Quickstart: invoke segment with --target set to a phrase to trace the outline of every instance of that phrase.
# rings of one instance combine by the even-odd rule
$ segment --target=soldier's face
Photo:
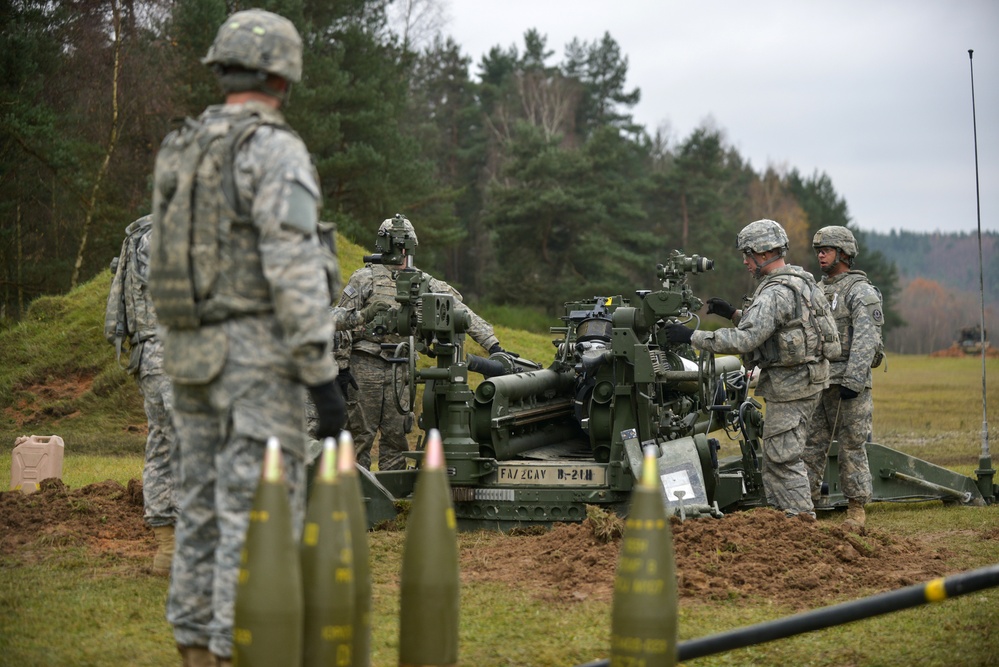
[[[755,275],[762,261],[760,258],[766,255],[759,255],[751,251],[743,251],[743,263],[749,272]]]
[[[838,263],[839,259],[837,249],[830,247],[825,246],[817,248],[816,253],[820,269],[825,273],[829,273],[833,271]]]

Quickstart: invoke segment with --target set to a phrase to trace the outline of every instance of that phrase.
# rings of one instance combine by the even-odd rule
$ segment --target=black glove
[[[307,388],[316,407],[318,415],[318,425],[316,431],[316,438],[321,440],[327,437],[338,437],[346,422],[346,402],[337,381],[333,380],[324,384]]]
[[[336,379],[337,386],[338,385],[343,396],[346,397],[348,393],[348,387],[352,386],[356,390],[360,389],[349,368],[340,369]]]
[[[488,351],[490,355],[498,353],[504,352],[500,344],[497,342],[490,347]]]
[[[712,297],[707,300],[707,314],[715,314],[731,320],[736,312],[736,308],[723,299],[716,297]]]
[[[692,337],[693,330],[683,325],[674,323],[672,324],[667,324],[665,328],[666,336],[670,343],[675,344],[689,344]]]
[[[854,399],[858,397],[859,393],[843,385],[840,385],[839,390],[840,398],[843,400],[850,400]]]
[[[365,323],[370,323],[373,318],[380,312],[394,310],[400,306],[397,301],[385,297],[377,296],[361,309],[360,314]]]

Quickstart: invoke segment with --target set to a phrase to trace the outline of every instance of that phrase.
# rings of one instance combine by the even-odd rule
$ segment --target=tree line
[[[735,301],[754,287],[733,244],[739,228],[765,216],[782,222],[791,238],[790,261],[818,272],[810,238],[820,226],[847,225],[865,242],[828,175],[772,166],[758,171],[729,144],[723,131],[706,122],[682,139],[637,124],[630,113],[642,91],[627,88],[628,59],[610,34],[569,42],[559,59],[538,30],[526,30],[522,46],[492,47],[475,65],[452,38],[419,20],[433,11],[435,0],[398,0],[392,15],[388,0],[262,0],[251,4],[288,16],[301,31],[305,45],[303,82],[294,85],[285,114],[313,154],[324,195],[323,215],[347,237],[369,248],[379,222],[398,212],[412,219],[420,238],[418,264],[461,289],[469,301],[529,308],[555,315],[567,300],[655,287],[655,268],[674,248],[715,259],[715,270],[696,277],[696,292]],[[182,119],[221,99],[212,76],[200,62],[224,17],[245,5],[233,0],[1,0],[0,15],[3,120],[0,135],[0,321],[15,321],[37,295],[63,292],[103,270],[118,251],[125,225],[149,210],[151,170],[160,141]],[[894,265],[879,252],[865,252],[859,264],[885,294],[887,327],[903,323],[894,307],[899,278]]]

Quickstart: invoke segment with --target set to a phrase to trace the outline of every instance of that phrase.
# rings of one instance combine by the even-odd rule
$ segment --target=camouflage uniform
[[[157,334],[157,317],[148,293],[149,244],[152,216],[148,215],[131,223],[126,229],[126,236],[118,259],[116,280],[120,281],[120,304],[113,290],[106,313],[106,334],[113,331],[127,336],[130,344],[130,356],[127,371],[136,378],[143,399],[148,428],[142,477],[143,483],[144,520],[151,527],[172,526],[176,522],[177,508],[174,488],[177,464],[177,444],[172,418],[172,386],[163,369],[162,343]],[[117,336],[109,336],[109,342],[121,344]],[[119,318],[125,329],[118,331]]]
[[[766,416],[764,430],[762,479],[768,502],[789,514],[809,513],[813,511],[807,473],[802,457],[808,422],[828,381],[829,365],[817,345],[806,350],[803,357],[789,358],[784,341],[802,327],[793,323],[800,308],[798,292],[780,281],[790,279],[814,285],[814,278],[800,267],[786,266],[765,275],[753,295],[745,303],[736,328],[692,332],[691,343],[695,348],[723,354],[742,354],[747,369],[757,366],[761,369],[755,395],[766,400]]]
[[[866,442],[871,431],[873,406],[871,366],[881,339],[880,328],[883,322],[881,295],[862,271],[851,271],[833,276],[823,276],[822,285],[831,305],[838,327],[842,349],[840,357],[832,361],[830,369],[830,387],[823,391],[821,401],[814,414],[809,427],[804,456],[808,471],[813,500],[819,498],[830,445],[834,438],[838,443],[839,482],[844,497],[866,504],[872,496],[872,479],[867,456]],[[857,398],[843,400],[839,394],[841,385],[857,392]]]
[[[304,519],[305,487],[304,388],[333,382],[337,371],[328,349],[333,332],[328,313],[335,260],[317,239],[319,192],[317,177],[305,144],[286,124],[280,112],[265,103],[252,101],[208,107],[197,121],[198,133],[214,127],[244,128],[252,115],[261,121],[232,148],[231,169],[198,167],[196,179],[230,181],[236,201],[227,203],[220,187],[199,188],[192,223],[201,234],[218,229],[217,280],[197,304],[198,324],[190,328],[170,325],[165,337],[164,365],[174,380],[176,423],[180,440],[182,496],[167,611],[180,651],[208,649],[223,660],[231,656],[235,590],[241,552],[268,436],[280,439],[297,539]],[[174,146],[185,140],[181,130],[167,137],[157,159],[154,199],[154,281],[167,301],[182,292],[184,275],[168,271],[171,248],[159,238],[171,234],[170,189],[192,172]],[[205,62],[212,62],[225,30],[238,31],[239,45],[294,34],[297,61],[291,74],[277,72],[288,81],[300,79],[301,41],[290,22],[267,12],[248,10],[226,20]],[[192,242],[191,266],[204,271],[210,269],[195,253]],[[155,293],[162,322],[168,322],[159,294]],[[266,29],[252,28],[264,19]]]
[[[405,339],[396,335],[375,336],[359,326],[350,332],[350,346],[337,346],[338,362],[341,367],[348,367],[359,387],[347,390],[348,428],[353,437],[359,463],[369,469],[371,450],[376,436],[380,429],[378,464],[379,470],[403,469],[407,465],[402,453],[408,450],[405,429],[406,415],[399,413],[393,388],[393,364],[388,361],[394,352],[380,348],[382,343],[401,343]],[[391,302],[395,298],[397,271],[380,264],[368,264],[354,272],[343,291],[337,310],[341,317],[349,317],[351,313],[358,313],[375,298]],[[487,351],[499,344],[491,325],[465,306],[472,318],[468,334]],[[461,303],[462,298],[459,292],[445,282],[431,277],[429,281],[429,290],[434,293],[451,294]]]

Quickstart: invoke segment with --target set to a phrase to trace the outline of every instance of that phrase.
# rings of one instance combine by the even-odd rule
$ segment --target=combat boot
[[[152,568],[152,573],[156,575],[169,576],[171,570],[171,566],[175,544],[175,534],[173,525],[159,526],[153,528],[157,549],[153,559]]]
[[[847,529],[859,530],[865,527],[866,516],[864,506],[861,501],[853,499],[849,499],[847,513],[843,525]]]
[[[206,647],[202,646],[186,646],[177,644],[177,648],[182,658],[182,667],[218,667],[218,662],[215,655]]]

